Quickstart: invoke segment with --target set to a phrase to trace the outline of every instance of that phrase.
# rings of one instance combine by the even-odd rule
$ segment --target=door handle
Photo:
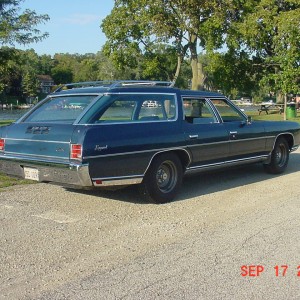
[[[192,139],[197,139],[198,137],[198,135],[189,135],[189,138]]]
[[[237,131],[230,131],[230,138],[232,139],[236,139]]]

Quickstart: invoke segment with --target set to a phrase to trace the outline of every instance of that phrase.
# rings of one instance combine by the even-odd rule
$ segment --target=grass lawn
[[[34,183],[33,181],[16,178],[7,176],[1,173],[0,174],[0,190],[5,187],[9,187],[10,186],[24,184]],[[0,126],[8,125],[14,121],[11,120],[0,120]]]
[[[0,120],[0,126],[8,125],[14,121],[11,120]]]
[[[11,177],[5,175],[0,173],[0,190],[5,187],[7,187],[15,185],[26,184],[34,183],[34,181],[27,180]]]
[[[254,112],[256,111],[248,113],[247,114],[247,115],[252,117],[253,120],[261,120],[278,121],[284,121],[284,114],[275,113],[271,113],[267,114],[264,112],[262,112],[259,116],[258,112]],[[294,121],[300,123],[300,112],[298,112],[298,114],[296,118],[293,118],[287,120],[289,121]]]

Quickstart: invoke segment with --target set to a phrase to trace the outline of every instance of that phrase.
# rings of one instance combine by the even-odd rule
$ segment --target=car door
[[[183,97],[183,109],[184,113],[183,130],[185,136],[186,144],[192,157],[192,161],[189,167],[191,169],[196,169],[221,164],[226,160],[229,154],[229,137],[227,129],[224,124],[219,121],[218,117],[211,104],[207,99],[191,97]]]
[[[266,136],[264,127],[262,123],[258,122],[248,122],[247,116],[236,107],[232,103],[226,99],[211,99],[211,101],[216,109],[217,109],[229,137],[229,160],[242,159],[248,159],[263,156],[267,154],[266,147]]]

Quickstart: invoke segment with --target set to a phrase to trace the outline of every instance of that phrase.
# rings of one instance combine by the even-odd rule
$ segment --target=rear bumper
[[[33,161],[20,158],[12,157],[8,157],[0,154],[0,172],[9,175],[16,176],[21,178],[25,178],[24,167],[31,168],[38,170],[38,182],[51,182],[56,183],[61,185],[77,187],[82,188],[88,188],[93,186],[92,182],[89,175],[89,168],[88,164],[64,163],[59,162]]]

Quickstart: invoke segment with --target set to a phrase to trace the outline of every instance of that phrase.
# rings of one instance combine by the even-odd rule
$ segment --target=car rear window
[[[96,96],[94,95],[83,95],[81,96],[66,96],[52,97],[47,99],[44,103],[39,106],[28,115],[22,122],[54,122],[73,123],[77,118]]]

